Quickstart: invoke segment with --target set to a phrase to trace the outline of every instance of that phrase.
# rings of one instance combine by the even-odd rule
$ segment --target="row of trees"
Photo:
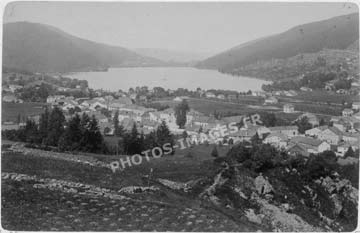
[[[81,117],[77,114],[67,121],[66,121],[62,111],[56,107],[49,111],[47,108],[40,118],[38,125],[32,120],[28,119],[24,128],[17,130],[11,130],[3,131],[3,136],[8,139],[36,144],[49,147],[56,147],[61,151],[80,151],[96,153],[100,152],[105,153],[106,151],[106,147],[102,136],[99,129],[97,120],[94,116],[90,117],[85,113]]]
[[[139,154],[144,151],[154,149],[152,148],[158,147],[162,148],[163,145],[169,142],[172,148],[174,144],[174,138],[164,120],[158,127],[157,129],[153,131],[146,135],[143,132],[139,132],[135,123],[130,131],[123,130],[123,128],[119,126],[119,130],[116,134],[116,127],[115,130],[115,135],[119,136],[118,144],[116,148],[111,148],[112,152],[117,152],[117,153],[130,155]]]

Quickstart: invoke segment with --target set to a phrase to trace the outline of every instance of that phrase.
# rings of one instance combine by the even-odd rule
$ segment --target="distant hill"
[[[135,49],[132,49],[140,55],[152,57],[166,62],[185,63],[191,63],[195,62],[200,61],[212,55],[208,53],[197,53],[189,51],[180,51],[163,49],[153,48],[139,48]]]
[[[240,67],[273,59],[284,59],[304,53],[315,53],[325,49],[345,49],[352,45],[355,41],[359,39],[359,26],[358,13],[336,17],[330,19],[297,26],[285,32],[245,43],[229,50],[209,58],[197,64],[197,67],[202,68],[218,69],[226,73],[232,73],[240,75],[242,73],[236,72]]]
[[[130,50],[116,46],[111,46],[79,38],[74,36],[54,27],[42,24],[25,22],[17,22],[4,24],[3,37],[3,66],[10,69],[16,69],[25,70],[33,72],[60,72],[83,71],[102,69],[108,67],[135,66],[154,66],[164,64],[160,60],[140,55]]]

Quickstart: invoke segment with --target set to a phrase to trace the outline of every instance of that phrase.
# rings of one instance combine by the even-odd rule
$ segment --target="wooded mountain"
[[[154,66],[164,64],[160,60],[140,55],[130,50],[121,47],[108,45],[79,38],[54,27],[38,23],[22,22],[4,24],[3,37],[3,67],[24,70],[35,72],[60,72],[83,71],[96,70],[111,67],[136,66]]]
[[[357,13],[335,17],[330,19],[306,24],[294,27],[289,30],[282,33],[251,41],[235,47],[229,50],[209,58],[197,64],[198,67],[205,68],[218,69],[227,73],[237,73],[233,71],[245,65],[254,64],[259,61],[264,61],[272,59],[282,59],[294,56],[303,53],[314,53],[322,50],[326,48],[331,49],[345,49],[359,39],[359,15]]]

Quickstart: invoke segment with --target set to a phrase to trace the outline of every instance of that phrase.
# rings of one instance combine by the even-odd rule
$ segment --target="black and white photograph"
[[[7,1],[2,4],[1,56],[2,64],[1,123],[1,231],[8,232],[254,232],[356,232],[358,228],[360,121],[359,1],[308,1],[302,2],[280,1],[157,1]]]

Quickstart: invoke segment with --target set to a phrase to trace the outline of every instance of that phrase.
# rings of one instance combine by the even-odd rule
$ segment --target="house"
[[[131,95],[130,93],[130,99],[135,100],[136,100],[137,96],[137,94],[136,93],[132,93]]]
[[[98,121],[100,123],[108,123],[109,121],[109,119],[103,114],[97,111],[92,111],[87,115],[91,116],[94,116]]]
[[[342,111],[342,116],[347,117],[354,115],[352,114],[354,113],[352,109],[346,108]]]
[[[7,86],[3,85],[2,87],[2,91],[5,92],[11,92],[11,91]]]
[[[107,122],[102,121],[100,122],[99,120],[98,126],[99,124],[99,129],[101,134],[108,136],[113,136],[114,134],[115,129],[114,128],[112,124],[113,123]]]
[[[142,117],[137,115],[136,113],[123,110],[119,110],[121,111],[118,111],[118,120],[121,121],[122,121],[127,118],[133,119],[135,121],[140,122],[142,119]]]
[[[228,94],[227,97],[228,100],[236,100],[237,99],[237,95],[235,94]]]
[[[223,94],[219,94],[216,96],[219,100],[220,99],[224,100],[225,99],[225,95]]]
[[[78,104],[74,101],[69,99],[64,99],[62,100],[58,100],[57,102],[60,106],[60,108],[64,111],[69,111],[70,109],[74,109],[77,105]]]
[[[311,88],[307,87],[301,87],[300,90],[306,92],[310,92],[313,90]]]
[[[292,104],[285,104],[283,107],[283,112],[286,113],[294,113],[295,111],[294,105]]]
[[[152,131],[156,129],[157,129],[160,124],[161,123],[149,120],[145,119],[147,120],[143,120],[141,123],[141,126],[142,128],[147,130]]]
[[[140,95],[139,98],[139,100],[143,102],[147,102],[148,101],[148,97],[145,95]]]
[[[309,136],[316,137],[321,133],[319,132],[323,132],[322,131],[319,127],[315,127],[317,128],[313,128],[305,131],[305,136]]]
[[[281,133],[274,132],[276,133],[271,133],[264,139],[263,143],[269,144],[277,148],[285,148],[287,146],[287,142],[288,138],[285,134]]]
[[[331,80],[325,83],[325,90],[330,91],[335,90],[335,82],[338,80]]]
[[[221,119],[224,123],[228,124],[233,123],[239,123],[243,121],[244,117],[244,115],[239,115],[235,116],[224,117]]]
[[[305,113],[301,115],[296,119],[296,121],[300,120],[305,117],[307,118],[309,123],[314,127],[319,125],[319,121],[316,115],[311,113]]]
[[[284,134],[288,137],[290,138],[298,135],[298,126],[278,126],[276,127],[269,127],[270,133],[280,133]]]
[[[127,106],[125,105],[130,105],[132,104],[132,100],[130,98],[126,97],[119,97],[119,98],[111,100],[109,103],[109,110],[113,110],[112,111],[120,109],[122,107]]]
[[[203,116],[197,116],[199,117],[195,117],[192,123],[193,124],[201,127],[203,131],[204,132],[205,132],[215,127],[220,122],[213,117]]]
[[[198,116],[194,118],[193,123],[195,125],[201,126],[203,127],[207,126],[209,121],[210,117],[206,116]]]
[[[80,105],[86,108],[88,108],[94,111],[97,109],[101,108],[105,108],[109,107],[105,104],[105,102],[100,100],[96,98],[95,98],[91,100],[87,100],[85,101]]]
[[[19,85],[15,85],[11,84],[13,85],[9,85],[9,88],[11,92],[15,92],[15,91],[23,88],[23,86]]]
[[[288,154],[293,156],[300,155],[308,157],[310,153],[308,151],[306,147],[301,145],[302,144],[292,143],[291,143],[286,150]]]
[[[216,95],[212,92],[206,92],[205,94],[206,98],[216,98]]]
[[[272,96],[266,99],[265,100],[265,104],[277,104],[278,103],[278,99]]]
[[[272,94],[276,96],[280,96],[284,94],[284,92],[282,91],[273,91]]]
[[[120,123],[123,127],[125,130],[130,131],[132,129],[134,124],[137,126],[138,126],[134,120],[129,118],[127,118],[120,122]]]
[[[355,129],[357,124],[359,123],[359,119],[355,117],[356,113],[354,116],[346,117],[332,117],[330,121],[331,122],[332,122],[334,127],[336,127],[342,131],[348,131],[352,129]]]
[[[270,129],[264,126],[256,126],[257,130],[257,133],[260,139],[266,138],[264,137],[268,134],[270,134]]]
[[[353,115],[353,117],[359,120],[360,120],[360,112],[357,112],[357,113]]]
[[[190,135],[196,135],[201,131],[201,127],[200,125],[190,124],[188,125],[187,126],[186,124],[185,129],[189,136]]]
[[[1,126],[1,130],[3,131],[4,130],[18,130],[20,128],[19,124],[15,123],[11,121],[7,122],[3,122]]]
[[[202,116],[205,115],[201,113],[192,109],[190,109],[190,111],[186,113],[186,124],[191,124],[196,117]]]
[[[290,91],[284,91],[284,95],[290,97],[297,96],[297,92],[293,90],[288,90]]]
[[[252,137],[254,137],[256,134],[256,130],[252,129],[241,129],[237,131],[228,135],[228,138],[233,140],[234,143],[245,141],[250,141]]]
[[[254,91],[251,93],[252,95],[253,96],[266,97],[266,93],[261,91]]]
[[[349,91],[344,89],[340,89],[336,91],[336,93],[341,94],[349,94]]]
[[[334,122],[333,123],[333,127],[334,127],[338,129],[343,132],[348,131],[350,128],[351,130],[351,125],[347,122],[341,119],[341,120]]]
[[[359,149],[359,141],[355,142],[342,142],[338,145],[337,149],[337,153],[335,153],[339,156],[343,157],[345,154],[349,149],[351,147],[353,151],[357,151],[355,150]]]
[[[175,112],[173,108],[168,108],[166,109],[158,112],[159,116],[160,119],[157,120],[161,122],[164,121],[165,121],[169,128],[172,129],[177,129],[178,127],[176,123],[176,119]]]
[[[352,105],[352,109],[355,110],[360,110],[360,102],[353,102]]]
[[[308,137],[301,136],[297,136],[290,139],[289,147],[287,148],[291,148],[294,144],[297,144],[305,148],[308,153],[320,153],[324,151],[330,150],[331,147],[330,144],[325,141],[323,141],[316,139]]]
[[[151,108],[144,108],[146,107],[130,104],[132,105],[126,105],[117,109],[120,111],[123,111],[127,113],[128,114],[132,113],[136,115],[141,121],[141,116],[146,112],[151,112],[155,110]],[[153,119],[151,120],[155,120],[157,119]]]
[[[319,139],[323,141],[325,141],[332,145],[337,145],[340,141],[342,138],[342,132],[338,129],[334,127],[328,127],[328,128],[319,133],[318,138]]]
[[[70,90],[70,88],[62,87],[57,87],[56,89],[60,92],[65,92]]]
[[[7,94],[9,95],[4,95],[2,98],[3,101],[6,102],[10,102],[14,103],[18,102],[18,99],[15,95],[11,94]]]
[[[342,132],[342,140],[346,142],[359,142],[360,140],[360,133],[356,133]]]
[[[182,101],[182,98],[180,97],[175,97],[173,100],[173,101],[180,102]]]

